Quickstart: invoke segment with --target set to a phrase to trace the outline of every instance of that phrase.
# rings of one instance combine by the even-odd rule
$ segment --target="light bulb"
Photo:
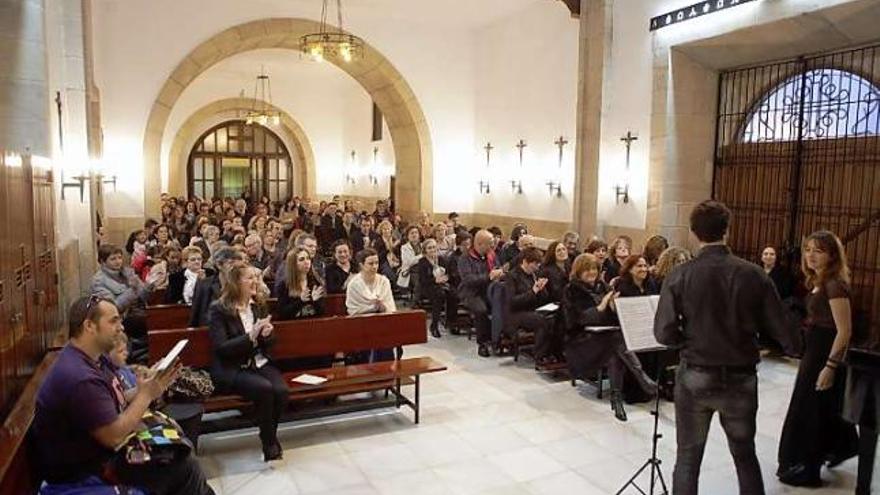
[[[278,114],[274,115],[272,120],[273,124],[273,125],[278,126],[280,125],[280,115],[276,115]]]
[[[265,114],[258,116],[258,120],[261,125],[266,126],[268,122],[268,118]]]
[[[310,54],[314,61],[321,62],[323,61],[323,48],[319,45],[314,45],[310,50]]]
[[[248,115],[246,119],[246,125],[252,125],[254,121],[252,116]]]
[[[339,48],[339,52],[341,56],[345,62],[351,62],[353,57],[352,56],[352,49],[350,43],[342,43]]]

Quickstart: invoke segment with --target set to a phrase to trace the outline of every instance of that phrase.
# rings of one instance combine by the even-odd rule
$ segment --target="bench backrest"
[[[28,448],[27,433],[34,418],[37,393],[46,376],[57,358],[58,353],[54,351],[47,354],[30,379],[3,424],[3,428],[0,432],[0,494],[29,494],[36,493],[37,489],[34,468],[31,464],[31,456]]]
[[[148,306],[146,309],[146,328],[149,330],[183,328],[187,327],[190,321],[191,307],[180,304],[165,304],[161,305]],[[325,296],[324,307],[324,316],[346,316],[345,294],[332,294]],[[269,299],[268,302],[270,314],[275,312],[276,299]]]
[[[274,322],[275,342],[271,353],[277,358],[292,358],[328,355],[338,352],[353,352],[371,349],[390,348],[427,342],[426,329],[426,315],[424,311],[416,310],[393,313],[352,316],[343,318],[333,317]],[[153,330],[148,333],[149,357],[150,364],[158,361],[181,339],[189,339],[189,343],[181,354],[181,364],[194,367],[205,367],[211,364],[211,341],[206,327],[190,329]]]

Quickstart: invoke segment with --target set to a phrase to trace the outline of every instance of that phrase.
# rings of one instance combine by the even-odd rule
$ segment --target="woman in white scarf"
[[[357,258],[361,266],[361,271],[350,278],[346,291],[346,304],[348,315],[354,315],[372,313],[396,312],[396,307],[393,297],[389,280],[384,276],[378,273],[379,267],[379,260],[377,252],[370,248],[366,248],[357,254]]]

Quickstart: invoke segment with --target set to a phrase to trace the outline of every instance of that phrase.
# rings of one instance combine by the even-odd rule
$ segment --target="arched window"
[[[258,124],[247,125],[244,121],[226,121],[204,133],[196,143],[190,153],[188,171],[188,188],[190,195],[197,195],[203,198],[224,197],[239,197],[245,193],[257,198],[265,195],[275,202],[286,199],[292,193],[292,163],[287,148],[279,137],[269,129]]]
[[[766,94],[751,112],[743,132],[742,141],[747,142],[794,141],[802,134],[803,139],[828,139],[880,134],[880,89],[869,81],[853,73],[836,69],[814,69],[790,77]]]

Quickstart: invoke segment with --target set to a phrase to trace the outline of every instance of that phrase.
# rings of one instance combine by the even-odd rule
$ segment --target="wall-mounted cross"
[[[559,154],[558,158],[560,167],[562,165],[563,157],[563,153],[564,147],[570,142],[560,135],[559,139],[554,142],[559,149]]]
[[[491,153],[494,148],[491,144],[491,142],[487,142],[486,146],[482,149],[484,149],[486,153],[486,163],[487,169],[490,165]]]
[[[524,149],[528,146],[526,142],[525,141],[521,139],[516,145],[518,149],[519,153],[519,163],[521,167],[523,163],[523,157]]]
[[[630,163],[630,155],[632,143],[637,140],[639,140],[637,136],[632,135],[631,131],[628,131],[626,135],[620,138],[621,141],[625,143],[626,149],[626,168],[629,169]]]

